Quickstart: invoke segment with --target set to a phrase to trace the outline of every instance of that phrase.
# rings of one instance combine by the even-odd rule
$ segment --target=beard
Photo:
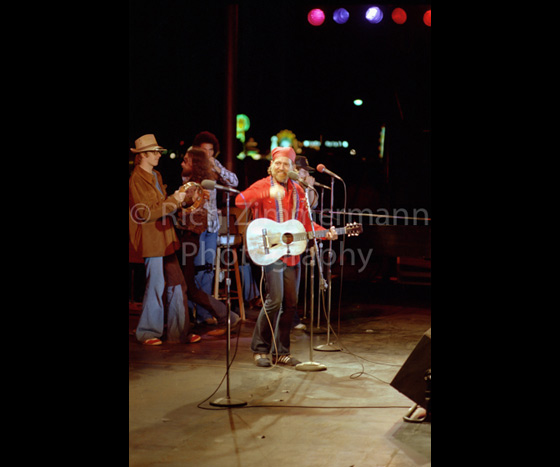
[[[271,168],[271,173],[274,179],[278,182],[282,183],[286,183],[288,179],[288,177],[287,172],[286,172],[279,170],[273,168],[272,170]]]

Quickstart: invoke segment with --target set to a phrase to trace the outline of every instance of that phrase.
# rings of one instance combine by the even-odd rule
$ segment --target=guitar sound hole
[[[284,233],[282,237],[283,242],[288,245],[292,243],[294,239],[293,234],[289,233]]]

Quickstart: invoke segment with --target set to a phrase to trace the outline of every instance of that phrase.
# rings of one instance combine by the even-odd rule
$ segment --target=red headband
[[[296,154],[293,148],[291,147],[277,147],[272,150],[271,154],[272,156],[272,160],[273,160],[277,157],[282,156],[286,157],[292,160],[294,164],[296,159]]]

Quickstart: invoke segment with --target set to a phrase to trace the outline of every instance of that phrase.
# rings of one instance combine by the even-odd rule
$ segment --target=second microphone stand
[[[311,308],[310,317],[310,361],[300,363],[295,366],[295,369],[301,371],[323,371],[327,369],[325,365],[313,361],[313,308]],[[314,245],[311,249],[312,258],[311,265],[311,271],[313,275],[314,263],[313,254],[318,252],[317,240],[315,234],[315,230],[313,222],[312,211],[309,200],[308,187],[305,187],[306,202],[313,234]],[[324,291],[327,286],[327,284],[323,276],[323,273],[321,261],[317,261],[319,273],[319,290]]]
[[[332,239],[329,242],[329,258],[328,275],[327,273],[328,281],[328,297],[327,322],[327,343],[316,346],[314,350],[332,352],[336,351],[340,351],[343,349],[335,343],[330,342],[330,331],[331,327],[330,323],[331,313],[331,307],[332,263]],[[333,226],[334,200],[334,179],[335,178],[331,177],[331,208],[330,225]]]

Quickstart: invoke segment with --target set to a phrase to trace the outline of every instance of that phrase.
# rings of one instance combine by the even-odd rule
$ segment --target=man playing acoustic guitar
[[[286,245],[286,253],[269,264],[262,263],[265,275],[267,292],[263,307],[260,311],[252,337],[251,347],[256,365],[260,367],[272,366],[267,355],[273,350],[273,362],[294,366],[301,362],[290,355],[290,332],[293,316],[296,309],[301,267],[299,255],[289,251],[289,245]],[[309,232],[313,230],[307,207],[304,189],[288,177],[288,172],[294,170],[296,155],[292,147],[278,147],[272,150],[272,160],[268,171],[270,175],[256,182],[236,197],[235,203],[238,208],[252,208],[254,219],[268,219],[280,224],[294,219],[302,223],[305,231]],[[313,223],[315,229],[326,232],[325,239],[336,240],[339,236],[333,226],[327,232],[320,225]],[[275,345],[272,342],[272,330],[275,326]],[[278,326],[275,325],[280,311]]]

